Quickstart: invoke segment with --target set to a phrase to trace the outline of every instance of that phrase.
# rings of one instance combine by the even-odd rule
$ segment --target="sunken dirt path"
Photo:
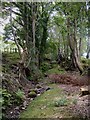
[[[25,111],[21,113],[20,118],[71,118],[69,119],[77,118],[77,119],[78,120],[78,118],[85,118],[87,120],[89,120],[90,118],[89,112],[90,108],[90,95],[86,95],[81,97],[80,94],[80,90],[81,86],[77,86],[72,84],[67,84],[55,83],[53,84],[49,84],[50,90],[46,91],[42,94],[33,100],[29,105]],[[55,104],[58,103],[59,105]]]
[[[86,118],[86,120],[89,120],[90,118],[89,109],[90,111],[90,95],[86,95],[81,97],[80,94],[80,88],[83,86],[87,86],[88,84],[88,77],[86,76],[82,76],[82,77],[78,75],[69,73],[71,74],[53,74],[49,75],[49,76],[39,83],[37,83],[41,85],[43,82],[43,85],[41,89],[47,87],[45,86],[50,87],[50,89],[46,91],[39,96],[38,96],[33,100],[28,103],[30,104],[27,104],[27,108],[20,112],[20,114],[19,118],[53,118],[70,118],[70,120],[71,120],[72,117],[76,118],[79,117],[82,119],[82,118]],[[27,97],[26,99],[28,99]],[[17,111],[18,113],[18,110]]]

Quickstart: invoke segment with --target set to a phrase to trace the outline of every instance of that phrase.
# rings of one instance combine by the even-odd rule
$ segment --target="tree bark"
[[[78,49],[79,57],[79,61],[81,57],[81,51],[82,43],[82,39],[80,37],[79,44],[79,51]]]
[[[26,70],[25,65],[24,67],[24,63],[20,62],[19,65],[19,82],[23,87],[31,85],[30,84],[30,83],[27,78],[25,70]],[[28,74],[29,74],[29,73],[28,72]]]
[[[77,67],[80,72],[81,75],[83,71],[83,68],[78,58],[77,53],[78,52],[74,52],[74,56],[75,62]]]
[[[69,47],[70,47],[72,55],[72,58],[71,58],[74,64],[74,66],[76,66],[80,72],[81,75],[83,71],[83,70],[82,66],[79,60],[77,52],[77,46],[76,35],[76,31],[74,31],[74,34],[70,34],[71,30],[70,32],[70,20],[69,17],[67,21],[68,35]],[[73,29],[76,30],[76,28]],[[74,25],[74,27],[75,27],[75,26]]]

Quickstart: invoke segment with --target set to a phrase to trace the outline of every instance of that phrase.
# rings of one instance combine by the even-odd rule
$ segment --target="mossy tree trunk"
[[[78,53],[77,45],[76,34],[76,19],[74,19],[74,27],[73,25],[74,29],[74,33],[71,32],[70,27],[71,27],[70,24],[70,20],[68,17],[67,21],[68,35],[69,46],[71,50],[72,58],[71,58],[75,67],[77,67],[80,72],[81,75],[83,71],[82,65],[81,65]]]

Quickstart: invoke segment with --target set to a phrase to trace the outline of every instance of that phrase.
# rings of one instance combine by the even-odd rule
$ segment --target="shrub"
[[[30,76],[29,75],[27,79],[31,81],[39,81],[37,80],[43,77],[43,76],[42,72],[37,68],[33,68],[31,71],[31,75]]]
[[[11,94],[5,89],[0,89],[0,93],[1,97],[0,100],[0,104],[2,104],[2,108],[5,109],[7,109],[5,108],[13,104],[14,103],[20,104],[21,102],[24,98],[24,92],[23,92],[20,90],[19,90],[15,93]],[[1,94],[2,94],[2,95],[1,96]]]
[[[12,95],[5,89],[0,89],[0,93],[2,93],[2,103],[3,107],[5,107],[9,105],[11,105],[11,101],[12,103],[11,98]]]
[[[21,103],[23,100],[25,96],[24,97],[24,92],[23,92],[19,89],[15,94],[13,91],[13,95],[11,92],[10,94],[10,91],[5,90],[7,89],[0,89],[0,102],[1,108],[3,113],[2,114],[3,117],[5,117],[5,113],[7,108],[11,106],[12,104],[16,105],[15,104],[17,105],[21,104]]]
[[[25,97],[24,92],[19,89],[18,90],[16,93],[16,96],[19,98],[24,99]]]
[[[81,57],[81,62],[84,64],[89,65],[90,63],[90,59],[82,58]]]
[[[41,65],[40,70],[41,68],[42,72],[44,72],[48,71],[51,67],[49,63],[45,62],[44,61]]]
[[[5,109],[11,105],[12,105],[11,95],[12,96],[6,89],[1,89],[0,87],[0,110],[2,110],[2,117],[6,116],[5,115],[4,112],[5,114]]]
[[[23,101],[25,97],[24,92],[19,89],[18,90],[14,96],[15,98],[15,103],[19,104]]]

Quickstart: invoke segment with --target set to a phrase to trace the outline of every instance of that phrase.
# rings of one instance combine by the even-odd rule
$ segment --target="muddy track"
[[[82,76],[68,73],[66,74],[51,74],[48,76],[51,81],[52,82],[57,83],[68,84],[66,85],[71,84],[75,86],[79,86],[88,85],[86,86],[90,85],[90,77],[86,76]]]

